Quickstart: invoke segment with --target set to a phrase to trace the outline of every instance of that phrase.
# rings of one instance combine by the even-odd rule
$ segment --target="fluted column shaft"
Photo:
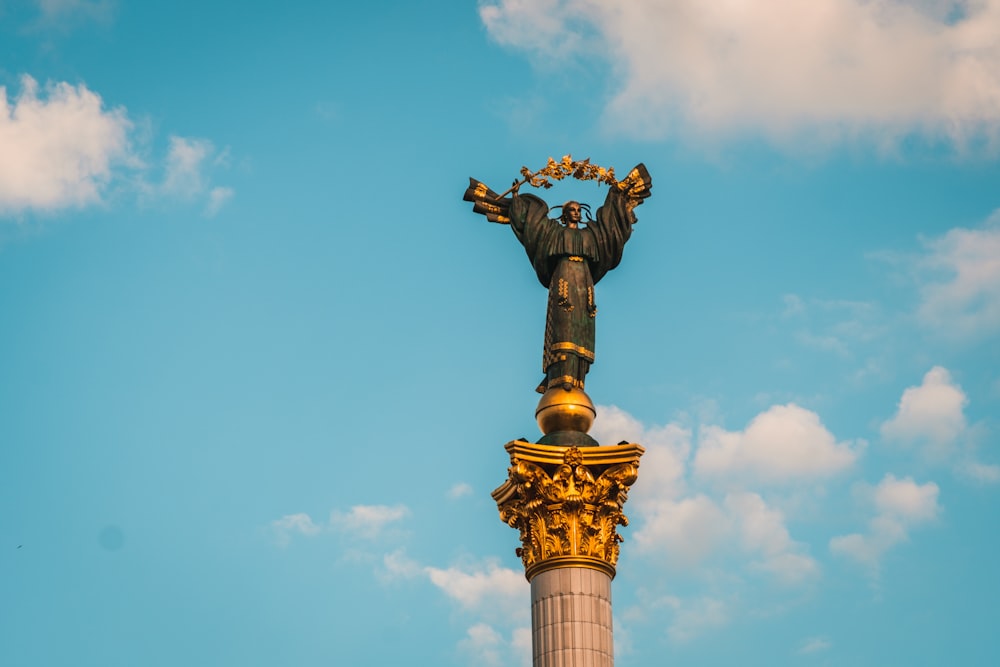
[[[563,567],[540,572],[531,581],[533,667],[614,667],[613,649],[611,587],[611,578],[606,572],[586,567]]]

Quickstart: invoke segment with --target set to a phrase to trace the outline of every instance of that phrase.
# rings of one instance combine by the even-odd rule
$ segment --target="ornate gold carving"
[[[575,262],[583,262],[584,258],[580,256],[569,256],[566,258],[570,261]]]
[[[566,155],[558,162],[551,157],[549,157],[545,166],[534,172],[530,171],[526,166],[522,167],[520,172],[526,182],[530,183],[534,187],[552,188],[552,184],[549,178],[559,181],[569,176],[577,180],[593,180],[611,185],[618,185],[618,181],[615,179],[614,168],[605,168],[591,163],[589,158],[574,161],[571,155]]]
[[[625,178],[617,182],[613,185],[621,190],[626,196],[626,209],[630,212],[648,196],[651,186],[651,182],[644,178],[637,167],[632,170]]]
[[[516,440],[506,445],[512,459],[507,481],[493,493],[502,521],[519,530],[522,546],[515,551],[521,557],[529,580],[538,573],[554,567],[587,566],[603,570],[613,576],[622,541],[616,527],[629,525],[623,510],[629,488],[637,479],[639,459],[644,450],[640,445],[628,444],[608,447],[568,448],[533,444]]]

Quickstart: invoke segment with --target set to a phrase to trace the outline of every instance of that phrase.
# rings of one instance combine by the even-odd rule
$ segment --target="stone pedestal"
[[[533,655],[533,667],[613,667],[611,588],[622,540],[616,527],[629,524],[623,510],[629,487],[636,481],[642,446],[628,443],[606,447],[555,446],[516,441],[505,446],[512,459],[507,481],[493,492],[502,520],[520,531],[521,547],[515,550],[524,563],[526,578],[531,582]]]
[[[584,567],[568,567],[544,571],[531,580],[533,666],[538,667],[614,667],[613,646],[611,592],[611,578],[606,572]]]

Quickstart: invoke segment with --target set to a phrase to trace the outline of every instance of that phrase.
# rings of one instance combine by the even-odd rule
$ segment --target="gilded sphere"
[[[589,397],[583,390],[575,388],[568,390],[558,387],[547,389],[541,398],[536,409],[536,419],[543,434],[548,434],[555,431],[572,431],[587,433],[596,416],[596,411]]]

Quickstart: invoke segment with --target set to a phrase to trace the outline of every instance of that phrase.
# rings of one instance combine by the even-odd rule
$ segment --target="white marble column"
[[[531,580],[533,667],[614,667],[612,628],[611,577],[605,572],[585,567],[563,567],[539,573]]]

